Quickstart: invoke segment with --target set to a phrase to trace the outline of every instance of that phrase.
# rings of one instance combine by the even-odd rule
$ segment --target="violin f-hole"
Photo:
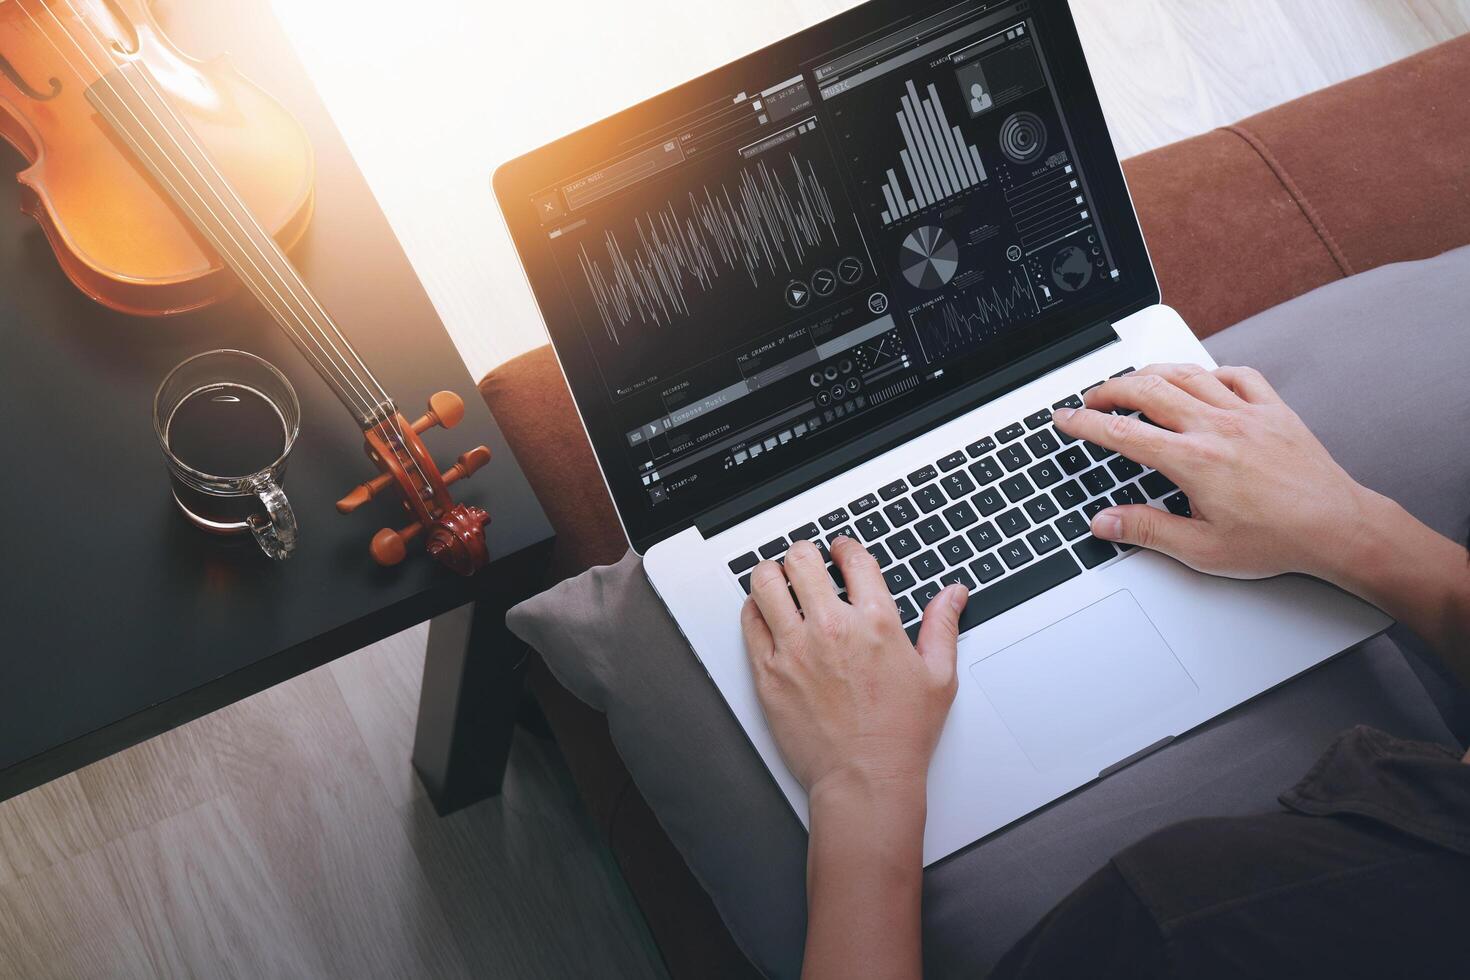
[[[51,91],[47,93],[42,92],[28,83],[4,56],[0,53],[0,75],[4,75],[17,89],[30,98],[37,101],[48,101],[55,98],[62,90],[62,85],[59,79],[55,77],[48,79]]]

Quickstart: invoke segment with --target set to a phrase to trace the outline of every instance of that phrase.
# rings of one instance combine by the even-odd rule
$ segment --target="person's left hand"
[[[860,543],[840,536],[830,549],[847,585],[850,604],[839,598],[817,547],[805,541],[794,544],[781,564],[765,561],[752,573],[752,596],[742,611],[742,626],[762,707],[789,768],[813,797],[825,783],[855,777],[865,784],[898,780],[922,787],[928,765],[957,688],[956,651],[958,621],[969,595],[963,586],[951,586],[933,599],[926,610],[916,649],[909,641],[876,561]]]

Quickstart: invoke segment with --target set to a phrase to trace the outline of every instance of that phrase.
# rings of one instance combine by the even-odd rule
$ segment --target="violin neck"
[[[111,70],[86,90],[88,100],[178,208],[182,216],[199,231],[288,336],[366,431],[396,417],[395,404],[281,249],[217,167],[189,124],[176,112],[143,63],[134,60]]]

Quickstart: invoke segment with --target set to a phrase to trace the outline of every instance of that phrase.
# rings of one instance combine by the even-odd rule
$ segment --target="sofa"
[[[1124,168],[1166,302],[1177,309],[1202,338],[1327,283],[1390,263],[1424,259],[1470,243],[1470,64],[1470,35],[1237,123],[1125,161]],[[664,833],[616,751],[603,716],[563,689],[535,657],[528,682],[567,761],[583,801],[618,862],[673,977],[729,978],[759,975],[732,941],[712,903]],[[480,388],[559,535],[548,585],[594,566],[617,562],[628,548],[550,347],[543,347],[508,362],[482,379]]]

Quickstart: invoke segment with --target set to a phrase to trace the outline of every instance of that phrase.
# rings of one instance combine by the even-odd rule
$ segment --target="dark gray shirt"
[[[1470,977],[1470,765],[1462,764],[1459,750],[1402,740],[1362,726],[1343,734],[1299,784],[1280,796],[1281,811],[1256,817],[1196,820],[1169,827],[1124,850],[1043,919],[999,964],[991,979],[1056,977],[1143,978],[1335,977]]]

